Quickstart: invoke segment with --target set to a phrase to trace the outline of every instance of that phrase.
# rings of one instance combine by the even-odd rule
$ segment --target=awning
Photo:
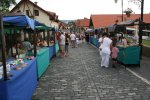
[[[115,32],[115,30],[117,25],[115,24],[108,26],[108,32]]]
[[[136,20],[129,20],[118,23],[117,25],[122,26],[132,26],[138,24],[137,21],[138,23],[139,19],[134,19]]]
[[[108,32],[112,33],[110,32],[116,32],[116,33],[125,31],[126,30],[125,26],[119,26],[118,24],[115,24],[108,26]]]
[[[32,19],[25,15],[19,15],[15,16],[4,16],[3,19],[4,25],[10,25],[17,26],[21,27],[19,26],[23,27],[21,26],[26,27],[26,26],[32,29],[33,31],[35,28],[35,26],[45,26],[45,25],[33,19]]]
[[[44,26],[36,26],[36,29],[41,30],[47,30],[54,31],[56,30],[52,27]]]
[[[94,32],[94,29],[88,29],[84,32]]]

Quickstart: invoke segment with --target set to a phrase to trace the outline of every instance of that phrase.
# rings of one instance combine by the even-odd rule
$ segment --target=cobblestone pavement
[[[45,73],[41,78],[39,81],[39,83],[35,93],[32,98],[32,100],[150,100],[150,86],[145,83],[138,78],[133,75],[123,67],[124,66],[118,65],[116,69],[109,67],[111,68],[104,69],[106,68],[101,68],[100,65],[98,51],[90,45],[84,44],[76,48],[70,48],[70,56],[68,57],[63,58],[57,57],[53,59],[50,66]]]
[[[150,81],[150,58],[148,57],[142,57],[141,63],[141,67],[140,68],[135,66],[131,66],[127,67],[130,68],[130,69],[138,74],[143,77]]]

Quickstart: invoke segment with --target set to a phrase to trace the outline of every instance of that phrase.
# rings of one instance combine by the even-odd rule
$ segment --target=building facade
[[[33,18],[40,22],[45,24],[46,25],[50,27],[55,27],[53,28],[58,29],[59,26],[58,21],[58,15],[57,17],[56,13],[44,10],[44,9],[38,6],[37,2],[34,3],[29,0],[22,0],[9,12],[14,13],[22,13],[29,16],[31,18]]]

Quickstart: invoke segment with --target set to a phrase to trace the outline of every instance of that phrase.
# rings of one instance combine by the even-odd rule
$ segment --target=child
[[[117,59],[119,50],[116,46],[116,43],[113,43],[112,54],[111,53],[112,61],[112,67],[115,68],[116,67],[115,64],[117,63]]]

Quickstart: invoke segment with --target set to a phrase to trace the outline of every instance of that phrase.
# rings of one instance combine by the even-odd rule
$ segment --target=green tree
[[[0,13],[4,13],[9,12],[9,8],[11,5],[15,5],[16,4],[16,0],[0,0]]]

